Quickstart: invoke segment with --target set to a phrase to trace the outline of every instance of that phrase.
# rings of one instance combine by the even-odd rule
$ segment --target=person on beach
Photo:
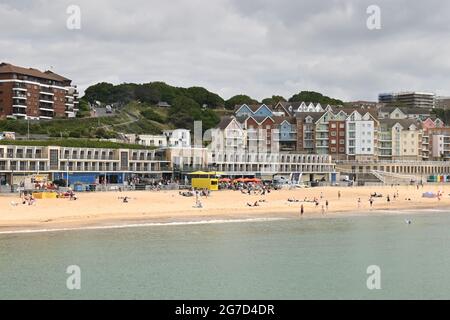
[[[322,215],[325,215],[325,208],[323,204],[321,208]]]
[[[390,196],[388,194],[387,199],[388,205],[390,202]]]
[[[338,192],[338,197],[339,201],[341,197],[341,192],[339,190]]]
[[[327,199],[325,204],[326,208],[326,211],[328,211],[329,203]]]
[[[370,206],[372,209],[373,205],[373,200],[372,196],[369,200]]]
[[[304,212],[304,205],[302,204],[300,208],[300,215],[303,216]]]
[[[361,198],[358,198],[357,205],[359,209],[361,205]]]

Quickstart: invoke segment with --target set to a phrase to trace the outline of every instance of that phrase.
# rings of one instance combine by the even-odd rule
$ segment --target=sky
[[[295,0],[176,0],[164,1],[142,0],[57,0],[0,0],[0,61],[43,70],[50,69],[73,80],[82,91],[89,86],[99,82],[122,83],[126,82],[141,83],[164,81],[172,85],[185,87],[202,86],[226,99],[237,94],[247,94],[259,100],[277,94],[287,98],[303,90],[312,90],[347,101],[362,100],[376,101],[379,93],[412,90],[434,92],[439,95],[450,95],[450,0],[413,1],[409,0]],[[374,22],[373,12],[366,12],[369,5],[376,5],[380,10],[380,29],[368,29],[367,20]],[[80,7],[80,29],[67,28],[67,23],[76,21],[67,9],[71,4]]]

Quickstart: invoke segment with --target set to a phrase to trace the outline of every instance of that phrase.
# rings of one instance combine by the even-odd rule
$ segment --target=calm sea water
[[[0,299],[9,299],[223,299],[423,299],[450,299],[450,213],[431,211],[426,214],[410,214],[412,225],[406,225],[404,215],[316,219],[164,226],[102,230],[84,230],[47,233],[0,235]],[[71,291],[66,288],[66,267],[77,264],[81,269],[81,291]],[[368,291],[366,284],[367,277],[366,270],[369,265],[378,265],[381,269],[381,290]]]

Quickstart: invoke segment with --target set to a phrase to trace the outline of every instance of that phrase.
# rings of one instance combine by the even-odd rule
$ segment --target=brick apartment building
[[[5,63],[0,63],[0,118],[33,119],[33,120],[74,117],[78,110],[78,93],[76,87],[71,84],[71,80],[50,71],[43,72],[36,69],[20,67]]]

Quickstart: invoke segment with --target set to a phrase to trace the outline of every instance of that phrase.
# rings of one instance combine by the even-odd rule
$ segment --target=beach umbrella
[[[236,178],[238,179],[234,179],[233,182],[245,182],[245,179],[243,178]]]
[[[228,178],[222,178],[218,180],[220,181],[218,182],[229,182],[232,180]]]

